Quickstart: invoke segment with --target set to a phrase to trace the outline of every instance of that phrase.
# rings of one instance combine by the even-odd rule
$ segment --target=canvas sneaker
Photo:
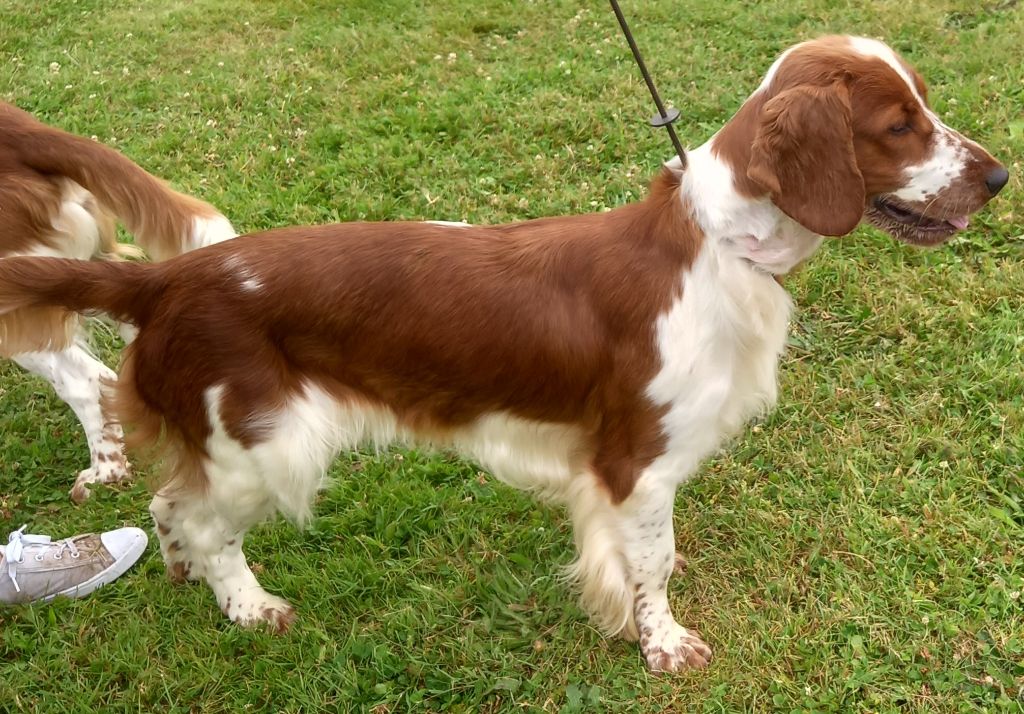
[[[75,598],[83,597],[124,574],[139,558],[144,551],[148,540],[144,531],[138,528],[127,527],[99,534],[87,534],[54,541],[49,536],[24,533],[24,527],[9,534],[5,551],[0,557],[0,603],[15,604],[50,600],[59,596]]]

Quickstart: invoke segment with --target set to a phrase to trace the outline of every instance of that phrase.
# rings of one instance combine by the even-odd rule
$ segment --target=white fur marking
[[[753,199],[742,196],[735,188],[733,172],[727,163],[718,158],[711,149],[714,139],[687,154],[690,167],[683,175],[681,193],[710,244],[716,244],[723,254],[730,254],[748,261],[767,273],[784,274],[811,256],[820,246],[822,238],[804,228],[784,214],[766,197]]]
[[[236,237],[237,234],[229,221],[223,215],[218,214],[210,216],[193,216],[191,233],[185,237],[184,249],[187,251],[215,244]]]
[[[893,50],[881,41],[870,38],[850,36],[849,41],[854,50],[864,56],[879,58],[889,66],[902,78],[921,106],[925,106],[924,100],[918,90],[912,77],[907,71]]]
[[[686,276],[681,298],[658,320],[657,333],[662,367],[647,388],[648,397],[669,409],[662,422],[669,440],[666,452],[651,465],[648,471],[675,484],[691,476],[702,460],[719,448],[725,440],[736,434],[749,418],[775,403],[777,393],[776,376],[777,362],[784,348],[791,308],[790,296],[768,275],[752,270],[736,257],[721,254],[713,243],[705,247]]]
[[[90,201],[94,201],[92,194],[78,184],[64,179],[61,183],[61,203],[58,211],[51,220],[52,232],[49,237],[49,245],[37,244],[18,254],[27,256],[56,257],[89,260],[100,253],[101,247],[100,231],[96,219],[86,206]]]
[[[275,501],[275,508],[300,523],[309,516],[312,500],[330,463],[340,451],[367,443],[382,446],[395,442],[428,446],[452,446],[479,462],[500,479],[516,487],[553,498],[561,498],[573,476],[579,473],[578,456],[581,435],[575,428],[526,420],[500,413],[487,414],[468,425],[442,435],[414,433],[400,426],[390,410],[348,402],[340,402],[314,383],[306,383],[303,394],[293,397],[285,408],[274,413],[253,416],[248,426],[269,431],[269,437],[248,450],[229,436],[217,417],[222,386],[210,390],[207,396],[213,430],[208,445],[214,471],[222,463],[238,464],[229,471],[252,474]],[[211,481],[221,477],[211,474]]]
[[[224,268],[238,279],[241,287],[244,291],[253,292],[260,290],[263,285],[249,265],[239,256],[234,254],[229,254],[223,261]]]
[[[966,167],[966,162],[969,155],[962,143],[956,141],[949,131],[944,131],[936,120],[932,152],[919,164],[906,167],[905,172],[907,183],[892,194],[901,199],[916,202],[926,201],[936,196],[943,190],[948,188],[956,178],[960,176]]]
[[[462,228],[471,227],[471,224],[465,222],[459,221],[451,221],[431,220],[426,221],[426,223],[434,225],[452,227]]]
[[[774,79],[779,69],[786,58],[796,49],[807,43],[801,43],[785,50],[772,64],[759,85],[753,94],[766,90]]]

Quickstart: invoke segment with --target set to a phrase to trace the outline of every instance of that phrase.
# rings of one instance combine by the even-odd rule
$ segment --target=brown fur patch
[[[202,492],[206,487],[206,477],[202,465],[202,450],[179,436],[175,426],[167,427],[163,418],[142,399],[138,392],[133,353],[134,343],[125,349],[118,381],[104,384],[103,397],[101,403],[104,413],[114,415],[125,427],[125,447],[134,454],[133,460],[151,468],[150,488],[155,492],[161,489],[166,496],[178,492]],[[168,501],[167,508],[174,509],[175,501]]]
[[[168,576],[171,582],[178,584],[186,582],[190,574],[190,569],[184,562],[177,561],[172,564],[168,571]]]
[[[266,608],[261,612],[261,616],[269,630],[274,634],[283,634],[287,632],[296,619],[296,614],[293,608],[290,607],[286,610],[282,610]]]
[[[682,271],[694,260],[702,239],[679,201],[679,177],[666,171],[654,180],[649,199],[603,214],[547,219],[487,228],[452,228],[421,224],[353,224],[280,230],[246,237],[165,263],[150,276],[164,286],[139,313],[160,314],[160,322],[143,322],[140,336],[127,351],[114,410],[131,431],[127,439],[132,447],[162,445],[166,483],[188,490],[205,486],[202,459],[209,430],[204,394],[213,385],[224,386],[220,416],[230,434],[251,446],[265,436],[251,425],[251,416],[278,410],[306,379],[318,383],[338,398],[386,406],[411,428],[438,432],[462,426],[488,412],[507,412],[526,419],[579,425],[593,450],[581,456],[599,476],[616,502],[627,497],[641,469],[664,449],[659,409],[647,400],[643,390],[659,366],[654,331],[655,319],[679,293]],[[242,265],[260,281],[260,290],[242,293],[231,265]]]

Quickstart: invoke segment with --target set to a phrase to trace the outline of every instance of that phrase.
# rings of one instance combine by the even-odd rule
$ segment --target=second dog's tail
[[[161,265],[132,262],[84,261],[69,259],[33,257],[0,258],[0,316],[17,311],[39,311],[55,315],[55,320],[68,322],[73,319],[75,313],[102,311],[122,321],[140,325],[145,322],[162,288]],[[35,344],[27,345],[27,335],[0,335],[0,344],[17,341],[24,350],[44,350],[62,346],[49,344],[63,333],[59,330],[39,331]],[[6,321],[0,321],[1,331]]]
[[[97,142],[40,123],[29,114],[9,105],[0,105],[0,121],[3,131],[0,141],[13,150],[24,165],[46,175],[64,177],[84,187],[121,221],[136,240],[155,260],[164,260],[189,250],[230,238],[237,235],[228,220],[210,204],[176,191],[116,151]]]

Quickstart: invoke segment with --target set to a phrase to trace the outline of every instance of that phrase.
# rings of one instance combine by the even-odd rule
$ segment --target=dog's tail
[[[130,262],[84,261],[71,259],[32,257],[0,258],[0,317],[13,312],[46,314],[53,327],[58,328],[74,319],[75,313],[102,311],[122,321],[138,325],[145,323],[163,287],[162,266],[158,264]],[[7,320],[0,320],[0,344],[17,343],[22,351],[36,351],[60,348],[64,345],[56,343],[67,331],[62,329],[35,330],[27,334],[2,334],[10,327]],[[11,321],[12,326],[24,321]]]
[[[104,207],[123,223],[139,244],[154,260],[163,260],[193,249],[234,237],[236,233],[228,220],[210,204],[175,191],[118,152],[99,143],[40,123],[29,114],[9,105],[0,105],[0,125],[3,135],[0,141],[13,151],[22,164],[42,174],[70,179],[92,193]]]

